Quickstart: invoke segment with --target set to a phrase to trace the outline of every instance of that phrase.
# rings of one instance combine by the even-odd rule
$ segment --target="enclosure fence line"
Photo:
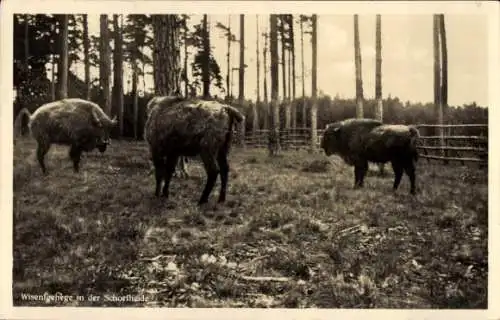
[[[466,162],[476,162],[482,164],[486,164],[488,160],[488,124],[448,124],[444,125],[430,124],[420,124],[414,126],[419,129],[420,135],[420,142],[418,146],[421,158],[427,159],[427,161],[436,160],[448,163],[451,161],[457,161],[463,164]],[[311,128],[280,129],[280,144],[283,149],[294,150],[310,147],[311,132]],[[269,130],[265,129],[261,129],[253,132],[248,132],[245,136],[244,143],[246,147],[255,148],[268,148],[268,136]],[[318,148],[324,132],[323,128],[317,131],[317,139],[316,146]],[[443,130],[443,135],[439,135],[439,130]]]

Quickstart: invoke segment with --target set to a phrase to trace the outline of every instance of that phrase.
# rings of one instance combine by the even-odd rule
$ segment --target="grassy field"
[[[82,172],[74,174],[65,148],[52,147],[47,159],[49,174],[43,177],[35,161],[33,140],[20,140],[14,147],[14,253],[13,284],[14,305],[145,306],[194,307],[381,308],[487,308],[488,249],[488,193],[486,169],[456,165],[445,166],[420,160],[417,168],[419,192],[415,198],[408,194],[409,182],[405,176],[397,194],[392,193],[392,169],[382,178],[373,168],[366,180],[364,189],[353,190],[353,170],[337,158],[300,151],[286,151],[279,157],[269,158],[264,150],[234,148],[230,156],[231,171],[226,205],[216,205],[219,181],[207,207],[199,209],[196,205],[206,179],[200,163],[192,162],[187,166],[192,177],[182,180],[175,177],[171,185],[171,197],[167,200],[154,198],[154,176],[150,175],[144,143],[115,142],[105,154],[90,153],[82,160]],[[24,300],[22,294],[57,294],[82,296],[85,301],[45,302]],[[109,301],[111,296],[144,296],[146,301]]]

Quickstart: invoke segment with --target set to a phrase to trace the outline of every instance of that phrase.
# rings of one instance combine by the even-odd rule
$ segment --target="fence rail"
[[[487,137],[483,136],[421,136],[420,138],[425,140],[426,139],[436,139],[455,140],[487,140]]]
[[[415,125],[415,127],[420,128],[426,127],[433,128],[483,128],[487,129],[489,125],[485,124],[449,124],[445,125],[427,124],[417,124],[419,125]]]
[[[470,151],[481,152],[485,150],[484,148],[468,147],[460,147],[442,146],[419,146],[418,148],[422,149],[431,150],[447,150],[466,151]]]
[[[482,164],[487,164],[488,158],[488,124],[448,124],[444,125],[428,124],[419,124],[414,126],[420,129],[424,128],[433,129],[437,129],[442,128],[444,136],[436,135],[423,135],[421,129],[421,145],[417,146],[422,151],[420,157],[430,160],[440,161],[447,163],[451,161],[468,162],[474,162]],[[280,143],[283,148],[294,149],[311,146],[311,128],[295,128],[291,129],[280,130],[279,135]],[[269,130],[263,129],[252,132],[248,132],[245,137],[245,143],[248,147],[263,148],[268,147],[268,138]],[[317,137],[316,146],[318,148],[325,129],[318,129],[316,135]],[[460,134],[453,134],[452,130],[461,130]],[[474,134],[468,135],[465,132],[472,129]]]

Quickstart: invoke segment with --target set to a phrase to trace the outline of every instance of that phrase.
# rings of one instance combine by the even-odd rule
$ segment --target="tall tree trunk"
[[[169,14],[167,15],[152,15],[154,35],[154,46],[153,59],[154,71],[153,69],[154,78],[155,94],[164,96],[167,95],[180,95],[180,55],[178,19],[177,15]]]
[[[441,69],[440,71],[441,63],[440,59],[439,32],[439,17],[436,13],[433,17],[433,40],[434,62],[434,107],[436,123],[438,124],[442,124],[442,117],[440,117],[441,105]],[[439,135],[442,136],[442,132],[441,128],[435,128],[435,135]]]
[[[133,121],[134,139],[138,139],[139,138],[138,133],[138,123],[139,119],[138,114],[138,74],[139,72],[136,57],[132,57],[132,85],[133,107]]]
[[[51,54],[51,68],[52,72],[51,77],[51,97],[52,101],[55,101],[56,99],[56,70],[57,66],[56,59],[54,54]]]
[[[155,95],[160,96],[166,96],[181,95],[181,86],[180,81],[181,77],[180,48],[180,39],[179,34],[180,20],[178,15],[173,14],[163,15],[152,15],[154,48],[153,55],[153,73],[154,79]],[[182,156],[178,162],[176,175],[187,175],[184,158]]]
[[[313,150],[316,149],[317,137],[317,15],[313,13],[312,18],[312,51],[312,92],[311,121],[311,147]]]
[[[111,115],[111,106],[110,83],[111,64],[110,57],[110,50],[109,46],[110,40],[108,24],[108,16],[103,14],[100,17],[100,64],[99,68],[100,82],[100,86],[102,90],[102,104],[103,110],[106,114]]]
[[[87,14],[83,14],[83,37],[84,59],[84,72],[86,91],[85,96],[87,100],[90,100],[91,96],[90,72],[90,61],[89,57],[90,43],[88,29],[88,16]]]
[[[266,32],[264,35],[264,40],[263,59],[264,67],[263,74],[264,78],[263,82],[264,90],[264,121],[263,128],[265,129],[269,129],[270,107],[268,101],[268,94],[267,73],[268,73],[267,62],[268,40],[269,34]]]
[[[287,100],[291,100],[291,85],[292,81],[291,76],[291,52],[288,44],[286,44],[286,57],[287,59],[285,60],[287,71]]]
[[[296,61],[295,50],[294,19],[293,15],[289,15],[289,23],[290,45],[291,56],[292,70],[292,91],[291,95],[292,105],[292,127],[295,128],[297,127],[297,112],[296,107],[297,105],[295,100],[296,98]]]
[[[284,119],[284,129],[286,130],[290,129],[290,108],[288,103],[287,84],[287,79],[286,72],[287,68],[286,59],[286,33],[285,29],[286,19],[286,15],[280,15],[280,26],[279,31],[280,29],[281,43],[281,55],[282,77],[283,81],[282,85],[283,91],[283,97]],[[289,131],[284,131],[287,132]]]
[[[434,64],[434,100],[436,120],[438,120],[439,109],[440,99],[441,78],[440,69],[440,58],[439,35],[439,20],[438,15],[433,15],[433,42]]]
[[[441,49],[441,80],[439,112],[439,122],[441,125],[444,124],[444,120],[447,109],[447,105],[448,85],[447,81],[448,76],[447,65],[447,53],[446,32],[445,27],[444,14],[439,14],[439,30]],[[446,147],[446,142],[444,138],[444,128],[441,128],[440,134],[441,138],[441,145]],[[442,152],[445,157],[449,156],[444,148]],[[449,161],[445,161],[446,165]]]
[[[271,79],[271,115],[272,120],[270,124],[269,137],[269,149],[270,155],[275,155],[280,152],[279,133],[280,126],[279,117],[279,103],[278,99],[279,91],[279,75],[278,64],[279,60],[278,53],[278,36],[277,32],[278,16],[275,14],[270,14],[270,45]]]
[[[260,16],[256,15],[256,36],[257,34],[256,41],[256,57],[257,79],[256,83],[257,93],[257,98],[256,102],[253,106],[253,126],[252,124],[253,132],[254,136],[259,128],[258,108],[260,104],[260,61],[259,38],[259,25],[258,21],[259,17]]]
[[[245,33],[244,29],[245,23],[245,16],[244,14],[240,14],[240,51],[239,72],[239,100],[242,101],[244,100],[244,84],[245,62],[245,57],[244,53],[245,47]]]
[[[290,46],[291,50],[292,66],[292,99],[295,100],[296,98],[296,63],[295,46],[295,42],[294,23],[294,19],[293,15],[290,15],[289,21],[290,23],[289,27],[290,33]]]
[[[301,15],[300,20],[300,24],[301,46],[301,71],[302,93],[302,114],[303,128],[307,128],[307,112],[305,94],[305,76],[304,55],[304,30],[303,25],[304,23]]]
[[[377,104],[375,108],[375,119],[376,119],[382,122],[383,120],[383,107],[382,94],[381,71],[382,60],[381,51],[381,15],[377,13],[376,18],[376,60],[375,83],[375,96]],[[378,164],[380,175],[385,175],[385,164]]]
[[[203,14],[203,62],[202,71],[203,93],[203,97],[206,99],[210,98],[210,64],[209,66],[210,60],[210,47],[209,30],[207,18],[207,14]]]
[[[228,16],[228,20],[227,41],[227,69],[226,84],[227,94],[230,99],[231,97],[231,84],[230,80],[231,76],[231,62],[230,64],[231,48],[232,37],[231,28],[231,19],[229,14]]]
[[[256,42],[256,68],[257,74],[256,88],[257,98],[257,102],[260,102],[260,57],[259,38],[259,20],[258,22],[259,17],[260,16],[256,15],[256,35],[257,33]]]
[[[268,104],[268,95],[267,78],[267,74],[268,70],[267,65],[267,61],[268,41],[268,35],[267,31],[264,35],[264,39],[263,58],[263,65],[264,63],[263,70],[263,85],[264,103]]]
[[[283,82],[282,85],[283,91],[282,98],[283,96],[283,101],[286,101],[287,97],[286,73],[286,59],[285,26],[284,15],[280,15],[279,18],[279,29],[281,40],[281,56],[282,78]],[[285,128],[288,128],[286,121],[286,117],[285,120]]]
[[[293,128],[294,115],[292,102],[291,95],[292,97],[291,90],[292,79],[291,77],[292,73],[291,72],[291,59],[290,36],[290,15],[284,15],[287,27],[286,32],[286,48],[287,58],[286,62],[287,70],[287,108],[289,115],[290,128]]]
[[[184,21],[184,49],[184,69],[183,67],[184,73],[184,82],[185,98],[189,97],[189,88],[188,67],[188,43],[187,45],[188,32],[187,21]]]
[[[123,135],[123,71],[123,46],[122,35],[119,18],[119,15],[115,14],[113,16],[114,41],[113,64],[113,81],[114,93],[113,98],[112,113],[118,116],[119,125],[117,129],[118,129],[118,135],[121,136]]]
[[[69,16],[65,14],[60,16],[61,20],[61,43],[59,65],[58,70],[59,96],[60,100],[68,97],[68,36],[68,26]]]
[[[143,60],[141,64],[142,84],[143,91],[145,94],[146,89],[145,76],[146,72],[145,71],[145,66],[146,64]],[[154,73],[154,68],[153,71]]]
[[[354,40],[355,64],[356,86],[356,102],[357,106],[356,113],[357,118],[364,118],[363,101],[363,96],[362,73],[361,57],[360,46],[359,33],[358,20],[358,16],[356,13],[354,16]]]
[[[291,92],[292,92],[291,87],[292,81],[291,74],[292,76],[291,57],[291,53],[289,48],[288,50],[288,54],[287,69],[288,67],[287,73],[288,77],[287,82],[287,92],[288,90],[287,96],[287,100],[290,125],[290,128],[294,128],[295,114],[293,107],[293,102]]]
[[[383,113],[382,94],[381,71],[382,62],[381,49],[381,15],[377,13],[376,20],[376,67],[375,92],[375,96],[377,103],[376,111],[375,114],[375,118],[379,120],[379,121],[383,121]]]
[[[444,14],[440,14],[440,31],[441,49],[442,75],[442,79],[441,88],[442,86],[441,95],[441,101],[443,109],[443,117],[445,114],[448,106],[447,102],[448,94],[448,72],[447,65],[448,67],[447,50],[447,43],[446,36],[445,21]]]

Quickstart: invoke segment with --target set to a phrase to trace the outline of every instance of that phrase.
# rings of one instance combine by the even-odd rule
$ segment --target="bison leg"
[[[50,144],[42,142],[38,142],[37,149],[37,159],[42,170],[43,174],[47,174],[46,166],[45,165],[44,160],[45,156],[48,152],[50,148]]]
[[[368,169],[368,163],[366,162],[361,162],[363,163],[359,163],[355,164],[355,181],[354,188],[358,188],[363,187],[364,179],[365,176]]]
[[[363,187],[364,181],[364,179],[368,170],[368,162],[364,162],[361,167],[360,171],[359,180],[359,186],[362,187]]]
[[[409,176],[411,185],[410,193],[414,195],[415,193],[415,166],[413,162],[414,161],[409,161],[405,164],[404,169],[405,173]]]
[[[176,165],[178,162],[179,157],[177,156],[168,156],[166,160],[164,174],[164,178],[165,182],[164,184],[162,193],[164,197],[168,198],[169,193],[168,191],[170,182],[175,171]]]
[[[392,166],[394,171],[395,177],[395,178],[393,186],[393,190],[396,191],[401,181],[401,180],[403,173],[403,165],[400,163],[396,161],[392,161]]]
[[[212,153],[208,152],[202,152],[200,155],[204,165],[207,175],[207,181],[199,201],[198,204],[200,205],[208,202],[209,195],[212,191],[218,176],[219,170],[217,163]]]
[[[218,164],[220,169],[221,181],[220,193],[218,201],[220,203],[225,202],[226,198],[226,194],[227,184],[228,180],[229,166],[227,158],[227,154],[224,152],[220,151],[218,155]]]
[[[73,162],[73,166],[74,172],[78,173],[79,171],[79,166],[81,158],[82,151],[78,146],[74,145],[70,146],[69,155],[71,159]]]
[[[155,155],[151,158],[153,158],[153,162],[155,169],[155,175],[156,185],[155,194],[158,198],[160,196],[161,186],[163,179],[165,175],[164,173],[165,171],[165,162],[162,156]]]

